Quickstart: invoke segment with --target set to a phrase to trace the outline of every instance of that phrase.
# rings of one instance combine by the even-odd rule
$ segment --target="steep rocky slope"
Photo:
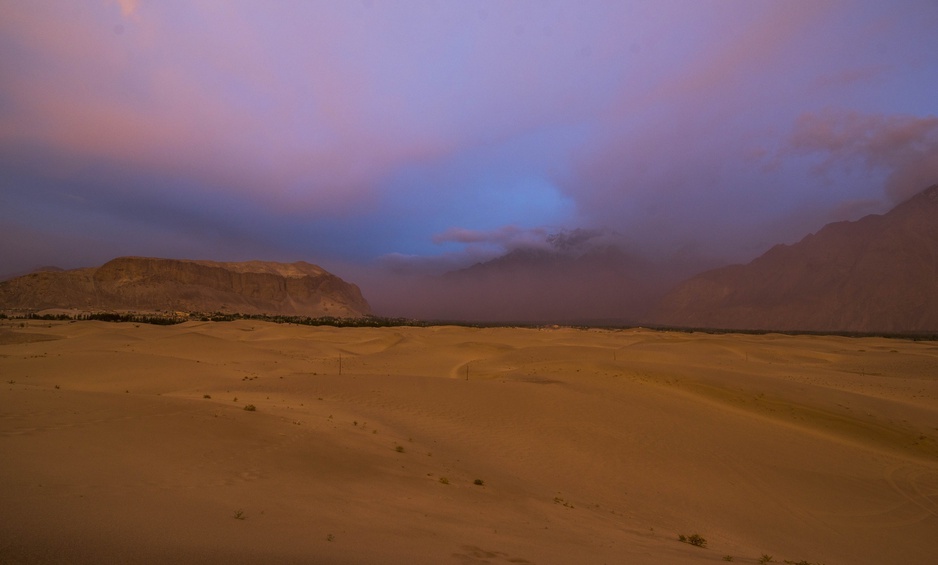
[[[736,265],[708,271],[685,282],[665,297],[650,318],[652,323],[678,326],[747,329],[890,332],[938,331],[938,184],[927,189],[883,215],[871,215],[854,222],[834,222],[793,245],[778,245],[747,265]]]

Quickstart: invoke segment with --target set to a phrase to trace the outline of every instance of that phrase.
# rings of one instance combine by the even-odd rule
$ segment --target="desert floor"
[[[0,563],[395,563],[646,564],[757,563],[761,558],[831,564],[938,563],[938,343],[877,338],[684,334],[633,330],[426,328],[315,328],[257,322],[189,323],[171,327],[99,322],[3,321],[0,338]],[[707,539],[703,549],[677,539],[694,533]]]

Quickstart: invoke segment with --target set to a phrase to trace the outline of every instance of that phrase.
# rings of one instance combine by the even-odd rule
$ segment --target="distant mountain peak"
[[[589,245],[591,241],[602,236],[607,234],[606,230],[576,228],[572,230],[562,230],[556,233],[549,234],[546,239],[547,244],[553,249],[561,251],[580,250]]]

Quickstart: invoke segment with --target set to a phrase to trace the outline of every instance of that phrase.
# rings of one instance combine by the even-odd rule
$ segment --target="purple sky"
[[[316,262],[352,280],[392,268],[438,270],[461,266],[544,240],[547,234],[578,228],[609,230],[628,249],[658,258],[698,256],[715,261],[748,261],[778,242],[794,242],[828,222],[878,213],[938,180],[938,1],[506,1],[414,1],[0,0],[0,275],[44,265],[91,266],[122,254],[228,260],[260,259]]]

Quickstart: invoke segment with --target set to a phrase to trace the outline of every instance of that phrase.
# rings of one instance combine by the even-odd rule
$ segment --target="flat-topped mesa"
[[[238,263],[134,257],[120,257],[95,268],[55,272],[39,272],[0,283],[0,309],[36,310],[62,308],[106,310],[230,312],[234,313],[309,316],[359,317],[370,314],[371,309],[356,285],[349,283],[317,266],[305,262],[281,263],[254,261]]]

